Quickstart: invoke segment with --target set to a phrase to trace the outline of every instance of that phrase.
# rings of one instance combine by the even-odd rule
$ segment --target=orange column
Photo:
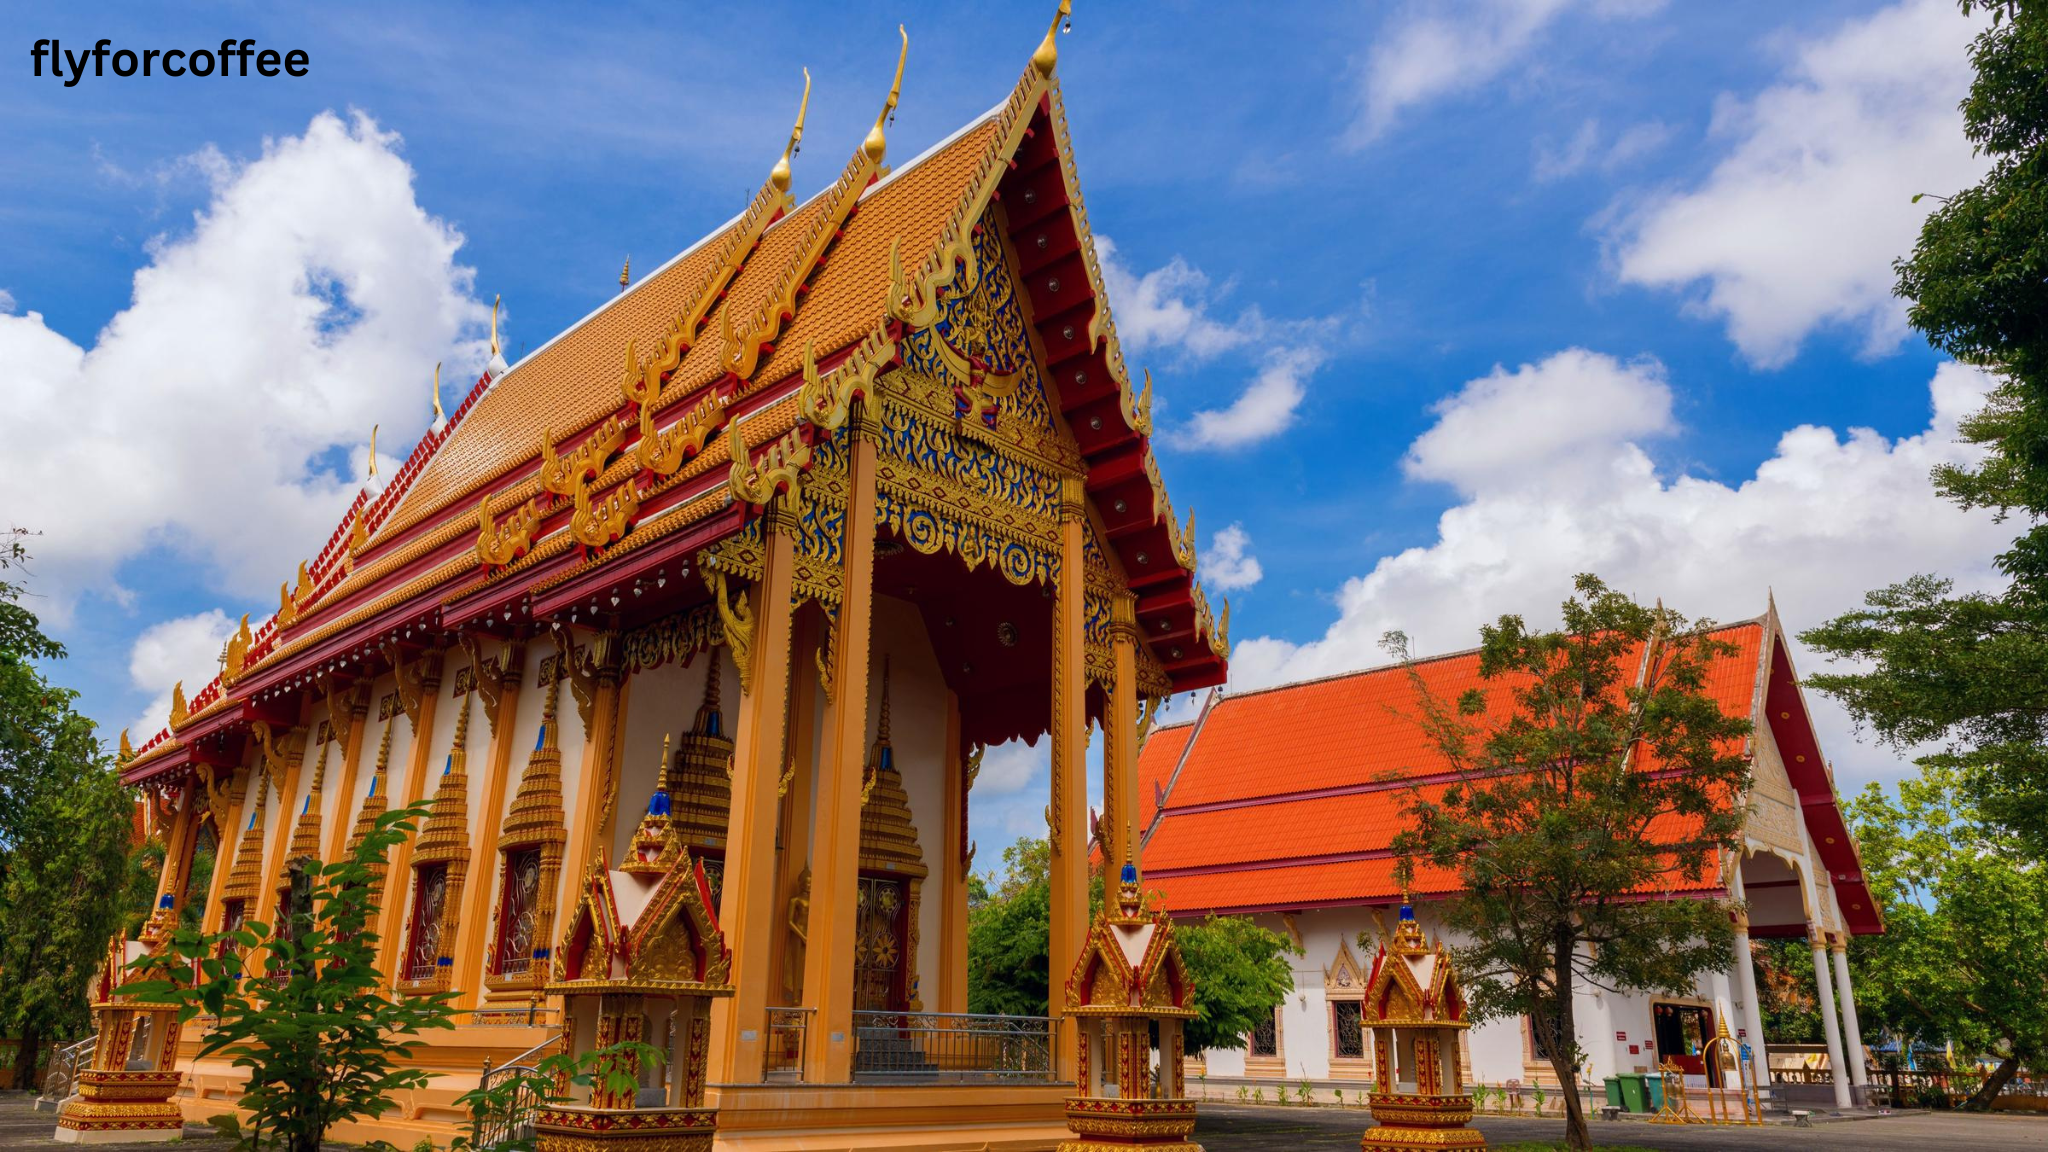
[[[420,825],[393,850],[383,889],[383,906],[378,924],[379,940],[377,967],[384,987],[392,986],[412,884],[411,861]],[[401,808],[420,802],[431,771],[431,740],[440,692],[443,657],[436,652],[421,656],[426,662],[419,712],[406,762]]]
[[[970,785],[962,759],[960,710],[956,693],[946,692],[946,731],[940,768],[944,776],[944,832],[939,884],[941,927],[937,1010],[946,1013],[967,1012],[967,836],[966,817]]]
[[[736,990],[723,1021],[722,1068],[726,1082],[755,1084],[762,1079],[770,988],[778,980],[770,965],[774,938],[780,923],[776,903],[775,825],[778,812],[777,785],[785,765],[792,615],[790,608],[794,539],[798,529],[791,495],[776,499],[767,509],[763,573],[752,594],[753,662],[737,728],[721,921],[733,958]]]
[[[1050,805],[1048,809],[1051,862],[1049,977],[1050,1013],[1063,1017],[1063,993],[1067,979],[1080,957],[1087,929],[1088,901],[1088,861],[1086,827],[1086,686],[1084,652],[1084,546],[1085,493],[1080,477],[1063,478],[1060,511],[1062,546],[1053,624]],[[1078,1030],[1068,1022],[1059,1023],[1058,1078],[1073,1080],[1078,1066]]]
[[[585,641],[593,661],[590,708],[584,719],[584,743],[580,759],[577,811],[570,824],[571,836],[561,878],[561,893],[556,900],[557,923],[567,918],[561,914],[566,899],[578,891],[587,870],[599,854],[600,830],[609,811],[615,807],[619,776],[613,765],[613,746],[621,713],[620,637],[614,632],[598,632]],[[541,942],[551,950],[556,941]]]
[[[815,674],[819,626],[830,628],[830,621],[821,615],[800,617],[794,635],[793,683],[790,697],[789,750],[785,759],[786,768],[794,770],[785,795],[781,796],[778,818],[778,878],[776,892],[777,928],[773,935],[771,1001],[778,1006],[803,1004],[802,989],[787,989],[784,975],[788,968],[786,953],[792,941],[788,914],[803,882],[803,874],[808,867],[813,804],[812,755],[817,726],[814,720],[819,683]]]
[[[483,985],[483,960],[485,943],[492,930],[492,901],[501,872],[496,845],[502,821],[510,759],[515,737],[517,703],[523,676],[526,643],[522,640],[507,641],[500,660],[501,691],[487,765],[487,777],[479,819],[473,821],[462,918],[458,925],[459,942],[455,951],[454,978],[460,991],[455,1006],[465,1011],[475,1007]]]
[[[1110,885],[1116,883],[1124,865],[1138,865],[1139,792],[1136,761],[1137,712],[1135,649],[1137,638],[1133,594],[1123,590],[1112,596],[1109,632],[1115,673],[1105,727],[1105,819],[1103,841]]]
[[[220,931],[223,907],[221,895],[232,867],[242,825],[248,817],[255,799],[255,789],[262,784],[259,771],[253,768],[248,771],[248,780],[244,787],[241,800],[231,803],[229,814],[217,815],[215,863],[204,907],[201,930],[210,933]],[[230,772],[234,770],[215,768],[215,772]]]
[[[817,780],[815,832],[812,855],[813,881],[805,971],[805,996],[814,1010],[808,1025],[806,1080],[825,1083],[850,1082],[853,1056],[854,940],[858,882],[862,768],[867,751],[876,495],[876,456],[881,430],[875,415],[861,402],[851,418],[848,503],[844,548],[845,578],[838,633],[834,700],[827,712]]]
[[[171,897],[169,907],[174,914],[180,912],[184,903],[184,879],[188,874],[197,832],[197,814],[200,786],[194,777],[183,791],[181,805],[164,834],[165,858],[161,869],[153,908],[165,907],[165,897]]]

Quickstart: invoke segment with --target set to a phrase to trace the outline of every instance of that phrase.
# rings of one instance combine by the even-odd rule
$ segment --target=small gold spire
[[[376,442],[379,426],[374,424],[369,442],[368,461],[368,476],[373,479],[378,476]]]
[[[893,82],[887,99],[874,125],[863,144],[863,149],[871,161],[879,164],[886,151],[885,125],[891,118],[899,100],[903,73],[907,56],[908,36],[904,27],[899,24],[899,32],[902,41]]]
[[[1032,57],[1032,65],[1042,76],[1050,76],[1057,62],[1056,34],[1062,30],[1062,22],[1065,21],[1067,31],[1071,29],[1071,0],[1061,0],[1043,41]]]
[[[630,256],[629,254],[623,264],[619,279],[620,292],[623,292],[629,284],[630,280]]]
[[[787,191],[791,181],[791,159],[799,151],[807,114],[808,99],[811,87],[811,79],[807,66],[803,69],[804,79],[804,88],[798,115],[782,156],[771,172],[771,182],[778,191]]]
[[[881,680],[877,743],[878,747],[886,747],[890,745],[890,684],[891,666],[890,657],[885,656]]]
[[[438,425],[446,421],[441,396],[440,373],[441,363],[437,362],[434,369],[433,386],[433,410],[434,422]]]
[[[496,357],[500,352],[498,332],[498,323],[499,313],[502,296],[497,294],[494,298],[491,320],[489,348],[492,355]]]
[[[462,707],[459,713],[451,750],[452,753],[464,753],[470,713],[470,700],[472,695],[481,689],[473,688],[471,692],[464,694]],[[474,673],[479,677],[485,674],[480,666]]]
[[[373,776],[382,776],[387,769],[391,744],[391,735],[392,721],[387,719],[380,739],[380,743],[374,769]]]

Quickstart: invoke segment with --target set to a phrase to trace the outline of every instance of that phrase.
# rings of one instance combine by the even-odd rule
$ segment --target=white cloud
[[[43,531],[37,550],[39,585],[60,625],[87,592],[120,598],[114,579],[121,564],[156,546],[198,563],[227,593],[259,599],[324,542],[360,481],[370,426],[381,422],[385,444],[403,444],[425,427],[430,372],[434,362],[481,363],[482,349],[472,340],[489,311],[470,296],[472,270],[453,261],[463,237],[419,207],[396,139],[365,118],[320,114],[301,136],[267,141],[261,158],[239,165],[210,149],[189,160],[212,183],[212,198],[187,235],[157,237],[149,246],[150,263],[135,273],[132,300],[84,349],[47,327],[40,314],[0,315],[0,377],[8,380],[10,467],[0,471],[0,503],[18,523]],[[320,468],[336,448],[349,454],[350,475]]]
[[[1438,421],[1412,444],[1402,464],[1410,478],[1445,482],[1467,494],[1497,490],[1536,472],[1556,478],[1561,471],[1585,466],[1598,471],[1607,467],[1598,450],[1624,439],[1664,435],[1674,431],[1671,394],[1663,365],[1650,357],[1624,363],[1604,354],[1573,347],[1510,372],[1497,365],[1489,375],[1471,381],[1433,406]]]
[[[223,648],[237,624],[219,609],[164,621],[145,629],[132,644],[128,673],[135,688],[155,696],[129,728],[138,744],[164,727],[168,720],[173,686],[180,680],[187,682],[189,694],[196,691],[216,667]]]
[[[1305,392],[1305,381],[1325,361],[1324,345],[1343,330],[1343,316],[1272,321],[1254,304],[1228,322],[1217,319],[1210,309],[1228,294],[1229,284],[1214,289],[1207,275],[1177,255],[1161,267],[1140,275],[1118,259],[1114,241],[1100,236],[1096,241],[1123,351],[1134,356],[1149,351],[1174,352],[1187,361],[1209,361],[1234,350],[1265,349],[1253,379],[1226,409],[1197,411],[1188,426],[1168,432],[1167,439],[1180,448],[1240,448],[1278,434],[1290,427]]]
[[[1049,772],[1050,745],[1043,741],[1035,748],[1018,739],[987,749],[974,788],[976,794],[1010,795],[1021,791],[1035,779]]]
[[[1893,440],[1861,427],[1845,434],[1806,424],[1788,431],[1754,475],[1734,485],[1687,475],[1661,479],[1637,439],[1668,429],[1669,388],[1660,372],[1602,370],[1608,385],[1576,394],[1560,389],[1534,406],[1524,403],[1536,380],[1557,384],[1560,358],[1591,355],[1562,352],[1539,365],[1475,380],[1441,410],[1438,424],[1418,439],[1409,459],[1440,460],[1445,430],[1490,406],[1496,418],[1550,418],[1555,397],[1578,395],[1596,432],[1573,442],[1568,451],[1538,450],[1519,469],[1475,466],[1478,453],[1461,449],[1444,475],[1457,479],[1464,500],[1441,515],[1435,541],[1381,559],[1370,572],[1347,580],[1335,598],[1339,615],[1321,637],[1305,644],[1265,636],[1238,642],[1232,653],[1232,687],[1250,687],[1385,663],[1378,641],[1390,628],[1409,632],[1420,654],[1470,647],[1480,624],[1508,611],[1551,620],[1575,573],[1591,571],[1644,600],[1658,596],[1680,611],[1727,620],[1756,616],[1773,588],[1789,630],[1796,632],[1859,605],[1865,591],[1922,571],[1951,575],[1967,590],[2000,585],[1988,561],[2012,535],[1984,513],[1965,513],[1933,493],[1928,471],[1939,463],[1971,461],[1976,450],[1957,443],[1956,422],[1979,407],[1987,380],[1975,370],[1951,363],[1940,366],[1930,383],[1931,417],[1923,433]],[[1898,775],[1901,763],[1888,751],[1857,744],[1841,710],[1815,696],[1824,745],[1850,781]],[[1802,672],[1820,667],[1817,657],[1794,653]],[[1604,411],[1619,404],[1635,415],[1617,420]]]
[[[1212,535],[1210,547],[1200,554],[1198,568],[1204,586],[1219,591],[1228,591],[1253,587],[1263,578],[1263,571],[1258,559],[1250,552],[1250,536],[1240,523],[1233,523]]]
[[[12,294],[4,289],[0,289],[0,315],[12,314],[16,307],[16,301]]]
[[[1573,0],[1464,0],[1458,3],[1411,4],[1379,34],[1366,59],[1359,87],[1359,111],[1344,140],[1353,148],[1369,145],[1390,130],[1405,111],[1431,101],[1479,89],[1531,58],[1549,28],[1575,6],[1594,19],[1635,18],[1660,8],[1662,0],[1601,0],[1575,4]]]
[[[1949,193],[1974,182],[1987,168],[1963,135],[1959,105],[1971,78],[1966,45],[1981,23],[1962,18],[1950,0],[1906,0],[1800,46],[1780,80],[1748,101],[1723,97],[1710,135],[1729,142],[1726,154],[1698,187],[1656,195],[1619,220],[1610,237],[1622,281],[1652,287],[1695,290],[1694,307],[1725,322],[1729,336],[1749,361],[1766,368],[1788,362],[1815,327],[1838,326],[1859,334],[1866,355],[1888,353],[1904,335],[1903,304],[1893,296],[1892,260],[1909,252],[1932,202],[1912,204],[1914,193]]]
[[[1154,349],[1175,349],[1195,359],[1208,359],[1253,340],[1265,330],[1264,316],[1256,306],[1246,309],[1233,321],[1221,322],[1208,313],[1211,305],[1227,292],[1212,289],[1209,277],[1176,254],[1165,266],[1140,274],[1119,260],[1113,239],[1103,235],[1095,240],[1107,290],[1112,298],[1119,342],[1127,353],[1135,355]]]
[[[1270,352],[1250,384],[1226,409],[1197,411],[1186,428],[1170,433],[1167,439],[1177,447],[1193,449],[1232,449],[1245,447],[1281,433],[1293,424],[1296,412],[1305,395],[1305,382],[1323,362],[1324,354],[1319,347],[1278,348]]]
[[[1571,138],[1560,145],[1550,138],[1541,138],[1535,142],[1532,176],[1539,183],[1549,183],[1595,167],[1604,172],[1612,172],[1659,149],[1672,138],[1673,129],[1662,121],[1654,120],[1631,125],[1606,142],[1598,119],[1588,118],[1582,122]]]

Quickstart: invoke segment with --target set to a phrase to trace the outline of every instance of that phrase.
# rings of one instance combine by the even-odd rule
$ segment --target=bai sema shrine
[[[460,1028],[430,1034],[421,1061],[440,1076],[378,1121],[336,1130],[339,1140],[448,1141],[470,1118],[454,1101],[492,1063],[634,1037],[666,1050],[673,1073],[542,1112],[542,1148],[1047,1148],[1087,1128],[1086,1148],[1182,1144],[1193,1118],[1174,1077],[1139,1085],[1161,1061],[1130,1051],[1151,1018],[1177,1037],[1189,994],[1168,920],[1133,897],[1090,929],[1085,749],[1092,723],[1106,740],[1108,866],[1136,894],[1137,751],[1160,699],[1223,681],[1227,631],[1196,584],[1193,528],[1176,522],[1150,448],[1149,399],[1122,362],[1076,174],[1056,71],[1058,16],[1006,99],[912,161],[885,164],[904,65],[831,186],[800,205],[788,193],[804,112],[752,200],[730,221],[510,368],[499,357],[389,480],[358,495],[334,534],[283,583],[275,616],[232,637],[217,678],[175,700],[169,729],[122,755],[126,780],[148,790],[170,846],[157,917],[202,900],[207,930],[276,917],[294,859],[335,860],[379,811],[428,799],[432,817],[387,862],[381,916],[382,968],[396,993],[455,992]],[[1052,1017],[967,1016],[968,813],[982,747],[1019,737],[1051,743]],[[244,1073],[223,1059],[194,1060],[203,1019],[176,1035],[151,1018],[155,1040],[124,1041],[102,1080],[179,1073],[172,1098],[190,1121],[233,1109]],[[205,838],[221,847],[209,890],[188,889],[192,851]],[[66,1113],[75,1137],[104,1138],[110,1121]]]

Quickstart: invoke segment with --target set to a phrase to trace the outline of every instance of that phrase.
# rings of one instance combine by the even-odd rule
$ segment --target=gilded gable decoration
[[[242,676],[249,650],[253,640],[248,621],[248,614],[243,613],[237,630],[224,645],[221,677],[223,685],[231,685]]]
[[[686,666],[695,655],[725,642],[721,613],[714,604],[706,603],[626,632],[621,639],[623,670],[635,674],[651,670],[673,661]]]

